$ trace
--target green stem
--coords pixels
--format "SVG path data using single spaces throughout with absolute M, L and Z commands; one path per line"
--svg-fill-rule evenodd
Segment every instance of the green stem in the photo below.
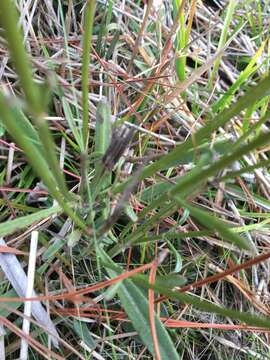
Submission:
M 23 44 L 23 38 L 21 30 L 18 28 L 19 20 L 18 14 L 15 6 L 13 0 L 1 0 L 0 15 L 0 24 L 3 28 L 9 51 L 21 84 L 29 110 L 32 115 L 33 121 L 36 125 L 40 140 L 43 146 L 44 158 L 48 165 L 57 183 L 59 189 L 66 199 L 70 199 L 70 195 L 67 188 L 63 175 L 58 164 L 58 160 L 56 155 L 54 142 L 47 123 L 44 119 L 44 104 L 40 87 L 34 82 L 31 65 Z
M 89 73 L 90 55 L 91 49 L 92 35 L 94 16 L 96 1 L 94 0 L 89 0 L 85 6 L 84 23 L 83 50 L 82 63 L 82 98 L 83 120 L 83 132 L 82 130 L 84 148 L 86 153 L 88 146 L 89 130 L 88 124 L 89 108 L 88 100 L 89 88 Z
M 10 55 L 16 69 L 16 71 L 19 76 L 21 85 L 25 94 L 26 99 L 29 104 L 36 114 L 42 112 L 39 93 L 34 82 L 30 64 L 28 57 L 25 51 L 23 39 L 21 31 L 18 28 L 18 14 L 13 1 L 9 0 L 2 0 L 0 10 L 0 23 L 4 30 L 4 34 L 8 44 Z
M 32 167 L 39 177 L 40 177 L 50 193 L 57 201 L 67 215 L 82 229 L 87 232 L 87 227 L 83 221 L 83 220 L 78 217 L 63 197 L 62 193 L 60 192 L 43 155 L 39 147 L 35 145 L 34 139 L 29 138 L 29 131 L 22 126 L 23 122 L 20 117 L 22 115 L 18 112 L 12 111 L 5 97 L 0 92 L 0 105 L 1 111 L 0 118 L 5 127 L 25 153 Z

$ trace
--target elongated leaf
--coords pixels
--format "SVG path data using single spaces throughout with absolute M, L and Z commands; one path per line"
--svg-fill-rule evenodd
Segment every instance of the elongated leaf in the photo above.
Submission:
M 214 231 L 218 232 L 219 235 L 225 240 L 236 245 L 241 249 L 249 250 L 256 253 L 256 249 L 253 243 L 250 243 L 249 238 L 244 238 L 240 236 L 232 231 L 219 219 L 203 210 L 199 209 L 198 207 L 192 206 L 178 196 L 174 196 L 179 205 L 183 206 L 189 210 L 191 215 L 200 223 L 208 229 Z
M 224 110 L 225 106 L 228 106 L 231 102 L 236 91 L 238 90 L 242 83 L 243 83 L 256 71 L 260 65 L 256 65 L 256 64 L 258 60 L 261 56 L 265 46 L 266 42 L 264 41 L 257 51 L 251 59 L 249 63 L 246 67 L 240 74 L 238 78 L 235 82 L 226 92 L 222 97 L 221 99 L 216 102 L 213 106 L 213 109 L 214 113 Z
M 56 242 L 51 245 L 50 246 L 43 254 L 42 257 L 42 259 L 46 261 L 47 259 L 51 258 L 58 252 L 62 249 L 65 244 L 66 246 L 66 240 L 64 239 L 58 239 Z
M 42 154 L 42 148 L 37 132 L 31 123 L 26 116 L 15 107 L 10 109 L 14 116 L 18 125 L 20 125 L 23 130 L 22 133 L 24 133 L 27 138 L 27 141 L 32 143 L 40 152 L 40 156 L 44 156 Z
M 246 194 L 240 187 L 232 185 L 228 185 L 227 189 L 226 189 L 229 194 L 244 201 L 248 200 L 247 199 L 247 195 Z M 270 201 L 256 194 L 252 194 L 253 202 L 254 200 L 255 204 L 259 206 L 268 211 L 270 211 Z
M 112 40 L 110 41 L 110 45 L 106 53 L 106 60 L 110 59 L 119 41 L 119 39 L 121 32 L 120 30 L 116 30 Z
M 56 184 L 56 178 L 52 177 L 52 173 L 49 168 L 45 159 L 40 152 L 40 148 L 28 139 L 31 134 L 27 134 L 25 126 L 27 126 L 25 121 L 23 119 L 23 125 L 21 125 L 21 119 L 14 116 L 15 115 L 22 116 L 19 112 L 14 113 L 13 109 L 9 107 L 8 103 L 4 96 L 0 93 L 0 109 L 1 107 L 0 119 L 8 131 L 12 136 L 15 140 L 18 145 L 23 149 L 27 157 L 33 168 L 40 177 L 48 189 L 51 194 L 58 202 L 66 213 L 81 229 L 86 229 L 86 225 L 74 212 L 68 203 L 63 197 L 63 196 Z M 72 198 L 71 194 L 68 194 L 69 198 Z M 50 157 L 49 152 L 47 157 Z
M 95 151 L 99 153 L 104 154 L 109 146 L 111 138 L 111 111 L 109 105 L 106 101 L 102 100 L 98 103 L 98 104 L 96 112 L 96 116 L 95 147 Z
M 24 92 L 29 111 L 33 114 L 32 119 L 36 126 L 40 140 L 43 146 L 43 153 L 46 154 L 46 161 L 50 168 L 51 173 L 58 185 L 58 191 L 62 193 L 66 200 L 70 199 L 70 195 L 67 188 L 64 178 L 63 173 L 61 172 L 56 154 L 54 141 L 47 122 L 43 118 L 45 109 L 43 108 L 44 100 L 48 96 L 41 92 L 41 88 L 37 86 L 33 79 L 31 65 L 24 47 L 24 43 L 22 33 L 19 25 L 19 19 L 16 7 L 14 1 L 10 0 L 1 1 L 0 14 L 0 23 L 4 30 L 4 33 L 12 60 L 14 64 L 22 87 Z
M 43 111 L 41 107 L 41 94 L 36 84 L 33 80 L 32 71 L 29 59 L 25 51 L 23 38 L 21 30 L 18 26 L 19 21 L 17 10 L 14 1 L 10 0 L 6 0 L 1 2 L 0 13 L 0 22 L 1 26 L 4 30 L 4 34 L 8 44 L 10 54 L 20 80 L 21 85 L 25 94 L 26 99 L 30 108 L 33 108 L 35 112 L 39 113 Z
M 61 211 L 61 207 L 59 206 L 55 206 L 48 209 L 38 211 L 38 212 L 18 218 L 14 220 L 7 221 L 3 223 L 0 224 L 0 237 L 2 237 L 6 236 L 31 225 L 36 222 L 40 221 Z
M 186 282 L 186 280 L 183 276 L 175 274 L 168 274 L 170 275 L 165 275 L 157 276 L 155 280 L 155 284 L 161 286 L 166 286 L 167 288 L 171 288 L 183 286 Z
M 75 139 L 81 150 L 82 152 L 83 148 L 83 144 L 82 135 L 80 129 L 76 126 L 70 106 L 65 97 L 63 97 L 62 100 L 63 108 L 65 115 L 67 121 Z
M 152 337 L 150 329 L 149 319 L 148 302 L 140 289 L 130 280 L 125 280 L 118 290 L 118 294 L 120 298 L 122 305 L 144 344 L 146 345 L 150 352 L 154 355 L 154 350 Z M 171 340 L 164 326 L 159 319 L 155 315 L 155 323 L 157 334 L 159 347 L 162 359 L 178 359 L 178 356 Z
M 165 241 L 168 239 L 173 239 L 192 238 L 196 238 L 200 237 L 213 235 L 212 231 L 204 230 L 202 231 L 178 232 L 170 232 L 166 233 L 166 236 L 162 235 L 150 236 L 146 236 L 145 233 L 140 236 L 142 237 L 135 238 L 135 239 L 131 237 L 130 241 L 127 243 L 130 245 L 136 245 L 160 240 Z M 108 253 L 111 257 L 115 256 L 121 252 L 125 246 L 125 244 L 128 242 L 124 242 L 124 244 L 116 244 Z
M 98 104 L 96 112 L 95 145 L 95 152 L 104 155 L 106 152 L 110 144 L 112 131 L 111 126 L 111 110 L 109 105 L 106 100 L 101 100 Z M 92 186 L 94 191 L 94 194 L 111 184 L 111 173 L 104 177 L 100 175 L 102 171 L 102 166 L 100 160 L 96 164 L 96 169 L 94 178 L 92 182 Z M 109 205 L 107 204 L 103 211 L 103 217 L 107 219 L 109 212 Z
M 82 130 L 83 142 L 86 151 L 87 148 L 89 132 L 89 128 L 88 124 L 89 118 L 89 100 L 88 96 L 89 92 L 89 68 L 91 47 L 92 35 L 94 17 L 96 2 L 96 0 L 90 0 L 85 4 L 84 21 L 83 49 L 82 68 L 82 97 L 83 119 L 83 126 Z
M 26 154 L 31 164 L 35 170 L 39 175 L 43 174 L 42 178 L 44 182 L 48 188 L 56 186 L 55 182 L 50 174 L 50 172 L 46 162 L 41 152 L 41 148 L 35 144 L 39 144 L 36 132 L 26 119 L 20 112 L 15 110 L 7 105 L 7 101 L 4 96 L 0 92 L 0 106 L 1 110 L 0 119 L 8 131 Z
M 0 308 L 0 316 L 2 316 L 6 318 L 12 313 L 12 309 L 18 309 L 22 304 L 22 302 L 9 302 L 8 305 L 10 309 L 2 308 Z M 12 289 L 6 292 L 1 294 L 1 298 L 7 297 L 7 298 L 11 297 L 15 297 L 14 298 L 18 296 L 14 289 Z
M 95 349 L 96 345 L 96 344 L 92 336 L 91 335 L 86 323 L 82 321 L 76 320 L 75 319 L 73 323 L 74 329 L 75 331 L 84 343 L 91 349 Z
M 140 289 L 129 279 L 122 281 L 118 288 L 117 292 L 121 301 L 121 304 L 139 335 L 142 341 L 151 353 L 155 356 L 154 350 L 153 341 L 150 329 L 148 305 L 148 301 Z M 170 338 L 164 326 L 155 314 L 155 323 L 159 347 L 160 353 L 162 359 L 179 359 L 178 355 Z M 108 273 L 112 278 L 118 275 L 122 272 L 122 269 L 114 264 L 113 262 L 104 251 L 101 251 L 101 257 L 107 264 L 112 266 L 112 268 L 107 268 Z M 116 267 L 116 271 L 111 269 Z
M 224 46 L 226 42 L 229 31 L 229 27 L 232 20 L 232 15 L 233 17 L 234 10 L 237 4 L 237 1 L 233 0 L 230 0 L 226 11 L 226 16 L 224 21 L 224 25 L 222 27 L 222 31 L 220 37 L 218 46 L 218 50 L 222 49 Z M 219 66 L 220 61 L 220 57 L 219 59 L 217 59 L 214 65 L 212 75 L 212 79 L 214 78 Z
M 152 337 L 150 329 L 149 319 L 148 302 L 147 300 L 139 288 L 130 280 L 125 280 L 122 285 L 118 289 L 118 293 L 121 303 L 133 325 L 140 337 L 143 342 L 147 347 L 154 356 L 154 350 Z M 178 359 L 178 356 L 171 340 L 164 326 L 159 319 L 155 315 L 155 322 L 159 346 L 160 351 L 162 359 Z
M 180 272 L 182 268 L 182 258 L 179 251 L 176 250 L 176 249 L 170 241 L 166 239 L 167 241 L 168 246 L 175 257 L 175 262 L 176 262 L 174 270 L 175 274 L 176 273 Z
M 181 303 L 188 304 L 195 306 L 196 308 L 206 312 L 215 313 L 232 319 L 239 320 L 244 323 L 248 325 L 261 327 L 265 328 L 270 329 L 270 319 L 263 317 L 250 314 L 222 307 L 211 303 L 194 296 L 185 294 L 178 291 L 173 291 L 164 286 L 156 285 L 152 285 L 147 282 L 140 277 L 136 277 L 136 280 L 134 279 L 135 282 L 146 288 L 151 288 L 155 290 L 159 293 L 173 299 L 179 300 Z
M 241 157 L 256 148 L 269 142 L 269 133 L 263 133 L 246 144 L 235 148 L 232 144 L 233 151 L 227 155 L 223 155 L 218 161 L 214 161 L 214 154 L 210 152 L 203 154 L 197 166 L 185 175 L 179 178 L 179 180 L 176 185 L 171 188 L 167 193 L 165 192 L 140 212 L 138 219 L 143 218 L 147 213 L 155 208 L 159 208 L 159 212 L 148 220 L 135 231 L 131 234 L 133 239 L 138 233 L 144 231 L 151 226 L 162 217 L 167 216 L 175 210 L 175 204 L 173 203 L 168 205 L 168 203 L 160 209 L 161 204 L 168 201 L 168 197 L 172 199 L 176 199 L 176 196 L 180 195 L 183 200 L 191 194 L 194 196 L 204 185 L 210 177 L 215 175 L 218 171 L 226 168 L 226 166 L 231 165 L 235 161 L 241 159 Z M 124 232 L 128 230 L 128 226 Z M 124 239 L 128 241 L 130 239 Z
M 172 151 L 168 154 L 164 156 L 159 160 L 145 168 L 141 175 L 141 179 L 153 175 L 157 171 L 171 167 L 177 165 L 181 159 L 185 156 L 185 152 L 194 146 L 194 142 L 198 146 L 204 142 L 206 137 L 209 137 L 213 131 L 217 130 L 220 127 L 225 125 L 232 117 L 236 115 L 241 111 L 265 96 L 270 95 L 270 76 L 268 76 L 257 85 L 249 89 L 243 97 L 239 98 L 237 102 L 230 107 L 230 109 L 226 109 L 215 118 L 208 122 L 206 126 L 196 132 L 192 138 L 188 140 L 183 144 L 179 145 Z
M 261 168 L 268 167 L 270 164 L 270 159 L 268 159 L 259 162 L 253 165 L 245 166 L 239 170 L 237 171 L 233 171 L 229 172 L 224 176 L 221 179 L 220 177 L 220 181 L 224 181 L 225 180 L 234 178 L 241 175 L 253 172 L 253 170 Z
M 266 96 L 270 96 L 270 75 L 269 75 L 255 86 L 249 88 L 244 96 L 240 97 L 230 108 L 223 111 L 214 118 L 209 121 L 204 127 L 199 130 L 190 138 L 184 143 L 179 145 L 169 153 L 160 159 L 145 167 L 140 176 L 140 181 L 151 176 L 157 172 L 177 165 L 186 157 L 186 153 L 193 148 L 195 143 L 198 148 L 201 144 L 205 143 L 207 138 L 210 138 L 212 132 L 223 126 L 232 118 L 248 107 Z M 115 193 L 123 191 L 124 186 L 128 183 L 126 182 L 114 189 Z

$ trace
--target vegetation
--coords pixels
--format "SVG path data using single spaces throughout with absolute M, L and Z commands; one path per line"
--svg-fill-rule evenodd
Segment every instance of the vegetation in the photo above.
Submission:
M 270 329 L 269 308 L 269 211 L 270 207 L 269 112 L 270 81 L 269 68 L 269 1 L 150 0 L 146 2 L 89 0 L 20 1 L 2 0 L 0 5 L 1 67 L 0 113 L 1 181 L 0 266 L 2 270 L 0 292 L 0 359 L 43 359 L 269 359 L 268 333 Z

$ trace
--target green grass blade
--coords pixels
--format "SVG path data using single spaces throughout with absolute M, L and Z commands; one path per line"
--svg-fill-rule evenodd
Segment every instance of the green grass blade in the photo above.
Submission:
M 82 220 L 74 213 L 72 209 L 62 195 L 58 188 L 54 178 L 51 176 L 51 172 L 44 158 L 40 152 L 39 146 L 37 148 L 32 141 L 29 141 L 29 135 L 26 131 L 28 130 L 25 120 L 21 118 L 21 113 L 12 111 L 9 107 L 5 98 L 4 98 L 0 92 L 0 106 L 1 110 L 0 119 L 5 127 L 25 153 L 30 163 L 37 174 L 40 177 L 50 193 L 58 202 L 67 215 L 69 215 L 80 228 L 86 230 L 86 226 Z
M 185 22 L 185 16 L 183 11 L 184 9 L 183 8 L 179 15 L 179 29 L 176 36 L 176 51 L 179 52 L 183 49 L 184 49 L 187 43 L 186 29 Z M 186 64 L 186 55 L 182 54 L 181 55 L 177 57 L 175 65 L 176 67 L 176 71 L 178 78 L 181 82 L 185 80 Z M 173 0 L 173 5 L 175 14 L 178 14 L 179 12 L 182 1 L 177 0 Z
M 120 287 L 118 289 L 118 293 L 121 303 L 133 325 L 135 329 L 138 333 L 141 339 L 150 352 L 155 356 L 152 336 L 150 330 L 149 317 L 148 304 L 147 300 L 139 288 L 130 280 L 124 280 Z M 170 338 L 164 326 L 155 314 L 155 323 L 159 347 L 160 353 L 162 359 L 179 359 L 178 355 Z
M 65 116 L 70 128 L 77 143 L 81 150 L 82 152 L 83 150 L 83 143 L 81 133 L 77 126 L 76 126 L 72 112 L 69 104 L 65 97 L 62 98 L 62 103 Z
M 251 75 L 257 71 L 260 65 L 258 64 L 257 66 L 257 61 L 261 56 L 266 44 L 265 40 L 260 47 L 251 59 L 249 63 L 246 67 L 240 74 L 238 78 L 235 82 L 226 92 L 222 97 L 222 98 L 215 103 L 212 108 L 213 112 L 216 113 L 216 112 L 224 110 L 225 107 L 230 105 L 231 102 L 236 92 L 240 87 Z
M 43 118 L 45 109 L 43 108 L 44 106 L 43 96 L 41 90 L 33 80 L 31 65 L 23 45 L 23 37 L 21 31 L 18 27 L 19 20 L 15 5 L 12 0 L 5 0 L 1 3 L 0 14 L 0 23 L 4 30 L 4 34 L 6 38 L 10 54 L 21 83 L 29 110 L 32 114 L 34 123 L 37 126 L 38 134 L 44 148 L 44 154 L 46 154 L 46 160 L 48 163 L 51 171 L 58 185 L 58 189 L 66 199 L 70 199 L 69 193 L 66 186 L 63 175 L 60 170 L 57 159 L 53 140 L 47 123 Z
M 106 151 L 109 146 L 111 138 L 111 112 L 109 104 L 104 100 L 100 100 L 98 104 L 96 112 L 96 122 L 95 143 L 95 151 L 103 155 Z
M 266 96 L 270 96 L 270 77 L 269 75 L 257 85 L 249 88 L 244 96 L 240 97 L 235 104 L 234 104 L 228 109 L 226 109 L 214 118 L 208 121 L 207 125 L 202 128 L 195 133 L 192 138 L 188 139 L 185 143 L 179 145 L 169 153 L 160 159 L 145 167 L 140 176 L 140 180 L 142 180 L 153 175 L 157 172 L 178 165 L 185 158 L 187 153 L 195 146 L 195 148 L 206 142 L 206 139 L 211 137 L 212 132 L 223 126 L 232 118 L 248 107 Z M 115 193 L 123 191 L 123 189 L 126 185 L 127 181 L 114 189 Z
M 48 209 L 38 211 L 33 214 L 32 214 L 17 218 L 18 219 L 7 221 L 5 222 L 0 224 L 0 237 L 3 237 L 11 234 L 19 230 L 21 230 L 32 225 L 36 222 L 40 221 L 46 218 L 61 212 L 61 207 L 59 206 L 54 206 Z
M 224 47 L 227 40 L 228 35 L 229 31 L 229 27 L 232 21 L 233 14 L 236 6 L 237 5 L 237 1 L 233 0 L 230 0 L 226 13 L 226 15 L 220 38 L 217 50 L 219 51 L 220 50 Z M 213 80 L 218 70 L 218 69 L 220 62 L 220 58 L 215 61 L 211 77 L 212 81 Z
M 6 99 L 5 99 L 0 92 L 0 103 L 1 111 L 0 118 L 5 127 L 25 153 L 36 172 L 41 177 L 48 189 L 55 189 L 56 185 L 53 177 L 52 177 L 46 162 L 42 154 L 41 155 L 40 147 L 35 145 L 37 141 L 36 134 L 35 132 L 28 123 L 25 118 L 20 112 L 12 110 L 8 107 Z M 33 140 L 29 140 L 29 137 L 33 136 Z
M 219 234 L 222 238 L 228 242 L 233 243 L 241 249 L 252 251 L 254 253 L 256 253 L 256 248 L 253 243 L 252 243 L 246 238 L 240 236 L 232 231 L 220 220 L 213 215 L 205 211 L 198 208 L 199 207 L 192 206 L 178 196 L 175 196 L 175 200 L 177 201 L 179 205 L 184 207 L 188 209 L 191 215 L 200 223 L 205 227 L 210 230 Z
M 255 326 L 262 327 L 268 329 L 270 328 L 270 320 L 266 317 L 257 316 L 252 314 L 233 310 L 216 305 L 204 300 L 202 300 L 198 297 L 193 296 L 182 293 L 169 289 L 164 286 L 155 285 L 151 285 L 146 281 L 141 278 L 137 277 L 135 282 L 146 288 L 151 288 L 155 290 L 159 293 L 166 296 L 179 301 L 182 303 L 192 305 L 198 309 L 207 312 L 218 314 L 222 316 L 228 317 L 232 319 L 239 320 L 243 323 L 251 326 Z
M 95 0 L 88 0 L 85 6 L 84 21 L 84 27 L 83 46 L 82 69 L 82 96 L 83 118 L 83 122 L 82 133 L 84 146 L 84 150 L 87 151 L 88 144 L 89 130 L 88 122 L 89 118 L 89 100 L 88 96 L 89 92 L 89 73 L 90 55 L 92 38 L 92 34 L 94 17 L 96 2 Z
M 270 165 L 270 159 L 268 159 L 259 162 L 253 165 L 248 166 L 244 166 L 244 167 L 237 171 L 233 171 L 229 172 L 225 175 L 220 178 L 219 181 L 223 181 L 234 178 L 243 174 L 250 173 L 256 169 L 267 167 Z
M 21 85 L 25 94 L 26 100 L 28 104 L 29 108 L 34 110 L 34 113 L 41 113 L 44 111 L 41 107 L 41 94 L 37 86 L 34 82 L 29 59 L 25 51 L 24 46 L 23 37 L 21 32 L 18 28 L 18 15 L 17 11 L 15 7 L 14 1 L 10 0 L 1 0 L 0 15 L 0 23 L 4 30 L 4 34 L 6 39 L 8 43 L 9 51 L 17 73 L 19 76 Z
M 130 279 L 125 279 L 117 288 L 117 292 L 123 307 L 138 334 L 145 345 L 152 354 L 155 355 L 153 341 L 150 329 L 149 318 L 148 301 L 142 292 Z M 162 359 L 177 359 L 179 358 L 172 342 L 164 326 L 155 314 L 155 323 L 160 353 Z M 104 251 L 100 251 L 102 261 L 108 265 L 107 270 L 111 278 L 118 276 L 123 270 L 113 262 Z

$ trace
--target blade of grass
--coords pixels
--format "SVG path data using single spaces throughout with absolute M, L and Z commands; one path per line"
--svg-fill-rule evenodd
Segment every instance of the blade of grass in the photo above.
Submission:
M 30 226 L 34 224 L 36 222 L 38 222 L 46 218 L 61 212 L 61 207 L 59 206 L 55 206 L 48 209 L 38 211 L 33 214 L 27 215 L 22 217 L 18 217 L 17 219 L 7 221 L 0 224 L 0 237 L 3 237 Z
M 55 180 L 52 176 L 47 164 L 39 150 L 35 145 L 28 140 L 29 134 L 25 133 L 25 129 L 21 125 L 21 120 L 19 112 L 13 113 L 1 93 L 0 94 L 0 105 L 1 111 L 0 118 L 3 123 L 5 127 L 25 153 L 34 170 L 40 177 L 50 193 L 57 201 L 63 209 L 67 215 L 69 215 L 80 228 L 86 230 L 86 226 L 82 220 L 75 214 L 67 202 L 66 202 L 61 193 L 56 185 Z M 15 119 L 14 115 L 18 116 Z
M 248 325 L 262 327 L 268 329 L 270 328 L 270 320 L 267 318 L 254 315 L 247 313 L 234 310 L 216 305 L 204 300 L 202 300 L 198 297 L 177 292 L 167 288 L 164 286 L 150 284 L 138 276 L 136 276 L 135 282 L 148 289 L 151 288 L 155 290 L 159 293 L 164 295 L 167 297 L 180 301 L 181 303 L 193 305 L 195 307 L 200 310 L 207 312 L 218 314 L 222 316 L 228 317 L 232 319 L 239 320 L 243 323 Z
M 80 130 L 76 125 L 74 119 L 71 109 L 71 108 L 65 97 L 62 98 L 62 103 L 65 116 L 71 130 L 76 141 L 76 142 L 81 150 L 83 149 L 83 145 L 82 138 Z
M 151 353 L 155 356 L 155 351 L 149 323 L 149 318 L 148 301 L 141 291 L 130 279 L 125 279 L 117 289 L 118 294 L 125 311 L 132 322 L 132 324 L 138 333 L 142 341 Z M 161 359 L 178 359 L 178 356 L 173 344 L 163 324 L 155 314 L 154 316 L 158 342 L 161 356 Z M 107 268 L 107 271 L 112 278 L 122 273 L 122 269 L 113 262 L 104 251 L 100 251 L 102 259 L 105 263 L 112 266 Z
M 228 6 L 226 13 L 224 24 L 222 27 L 222 30 L 218 45 L 218 50 L 221 50 L 225 44 L 228 36 L 230 24 L 231 24 L 233 15 L 235 8 L 237 5 L 237 1 L 233 0 L 230 0 Z M 220 62 L 220 58 L 218 59 L 217 59 L 214 65 L 213 70 L 211 76 L 211 82 L 214 79 L 218 70 Z
M 243 174 L 250 173 L 254 170 L 260 168 L 264 168 L 269 166 L 270 164 L 270 159 L 268 159 L 259 162 L 253 165 L 247 166 L 245 166 L 241 169 L 237 171 L 233 171 L 229 172 L 225 175 L 220 178 L 219 181 L 224 181 L 230 179 L 232 179 Z
M 49 165 L 52 173 L 58 185 L 59 190 L 67 200 L 70 199 L 70 195 L 68 191 L 62 174 L 59 167 L 54 144 L 47 122 L 43 118 L 44 114 L 43 101 L 41 90 L 34 82 L 30 63 L 23 44 L 23 39 L 21 31 L 18 27 L 19 20 L 15 4 L 10 0 L 5 0 L 1 3 L 0 14 L 0 23 L 4 30 L 4 34 L 8 45 L 9 51 L 25 95 L 29 110 L 32 114 L 33 121 L 37 127 L 38 133 L 43 146 L 43 151 L 46 156 L 46 161 Z
M 205 154 L 200 163 L 195 168 L 185 175 L 181 177 L 175 186 L 173 186 L 155 200 L 147 208 L 147 212 L 155 208 L 167 201 L 168 197 L 177 201 L 176 197 L 180 194 L 181 198 L 184 199 L 192 194 L 195 195 L 211 176 L 215 175 L 218 171 L 223 169 L 234 161 L 239 160 L 242 156 L 247 154 L 250 151 L 258 147 L 263 145 L 269 141 L 269 133 L 260 135 L 252 141 L 234 150 L 231 154 L 223 156 L 217 161 L 210 160 L 209 156 L 213 156 L 213 154 Z M 171 213 L 176 210 L 174 203 L 162 207 L 157 214 L 153 216 L 142 225 L 129 236 L 124 236 L 124 243 L 126 244 L 137 240 L 147 228 L 153 225 L 156 221 L 160 221 L 160 219 L 166 217 Z M 138 217 L 143 216 L 146 214 L 145 208 Z M 235 240 L 239 247 L 242 239 Z M 128 226 L 124 234 L 129 230 Z M 212 164 L 209 166 L 203 164 Z
M 214 113 L 224 110 L 225 107 L 230 105 L 231 102 L 235 93 L 245 81 L 247 81 L 250 76 L 256 71 L 257 71 L 260 66 L 260 64 L 257 65 L 257 60 L 261 57 L 266 44 L 265 40 L 251 59 L 249 63 L 246 67 L 240 74 L 238 78 L 235 82 L 218 101 L 214 104 L 212 108 Z
M 88 96 L 89 92 L 89 72 L 90 56 L 92 37 L 93 25 L 94 17 L 96 2 L 95 0 L 88 0 L 85 6 L 84 15 L 84 26 L 83 45 L 82 68 L 82 92 L 83 122 L 82 133 L 84 146 L 84 150 L 86 153 L 88 146 L 89 128 L 88 124 L 89 116 L 89 100 Z
M 175 200 L 177 201 L 179 205 L 184 207 L 188 209 L 191 215 L 200 223 L 208 229 L 214 232 L 216 231 L 223 239 L 236 245 L 241 249 L 252 251 L 253 253 L 257 251 L 255 245 L 248 240 L 250 239 L 241 237 L 237 234 L 232 231 L 219 219 L 203 210 L 199 209 L 198 207 L 192 206 L 185 201 L 182 200 L 179 196 L 175 196 Z
M 234 104 L 228 109 L 226 109 L 214 118 L 207 122 L 207 125 L 199 130 L 189 139 L 184 143 L 176 146 L 176 148 L 166 155 L 165 155 L 160 159 L 145 167 L 140 176 L 140 180 L 150 177 L 159 171 L 178 165 L 185 156 L 188 151 L 194 147 L 198 147 L 202 144 L 205 143 L 207 138 L 210 138 L 212 132 L 223 126 L 232 118 L 238 114 L 247 107 L 266 96 L 270 96 L 270 76 L 268 76 L 257 85 L 249 88 L 244 96 L 240 97 L 235 104 Z M 126 185 L 126 182 L 114 188 L 114 193 L 121 192 Z
M 18 29 L 19 18 L 13 1 L 9 0 L 5 0 L 1 2 L 0 15 L 0 22 L 5 32 L 4 33 L 5 37 L 7 40 L 10 53 L 13 62 L 20 79 L 20 82 L 24 92 L 29 108 L 32 109 L 35 114 L 39 114 L 45 110 L 41 108 L 41 97 L 36 84 L 34 83 L 30 63 L 25 51 L 24 46 L 23 38 L 21 33 Z

